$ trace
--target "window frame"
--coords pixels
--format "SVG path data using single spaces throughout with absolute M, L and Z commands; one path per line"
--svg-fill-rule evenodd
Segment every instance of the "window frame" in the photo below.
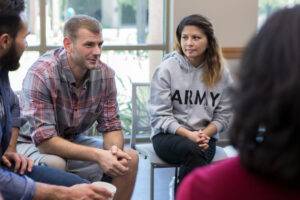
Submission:
M 163 54 L 170 52 L 169 44 L 170 38 L 170 21 L 169 23 L 170 17 L 170 0 L 163 0 L 163 12 L 164 10 L 163 17 L 163 40 L 161 44 L 146 44 L 124 45 L 103 45 L 103 51 L 116 50 L 116 51 L 137 50 L 158 50 L 163 52 Z M 48 51 L 49 50 L 54 49 L 60 47 L 58 44 L 58 46 L 54 45 L 47 45 L 46 28 L 46 0 L 40 0 L 39 2 L 40 16 L 40 43 L 39 45 L 29 46 L 27 47 L 26 51 L 38 51 L 40 55 L 41 55 Z

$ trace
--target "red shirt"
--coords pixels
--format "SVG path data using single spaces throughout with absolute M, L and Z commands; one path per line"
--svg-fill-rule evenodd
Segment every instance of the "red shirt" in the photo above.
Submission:
M 264 200 L 300 200 L 300 188 L 292 190 L 275 184 L 260 177 L 255 176 L 247 171 L 241 166 L 239 158 L 235 157 L 209 165 L 205 167 L 199 168 L 194 171 L 185 178 L 179 188 L 178 191 L 176 200 L 228 200 L 255 200 L 259 199 Z

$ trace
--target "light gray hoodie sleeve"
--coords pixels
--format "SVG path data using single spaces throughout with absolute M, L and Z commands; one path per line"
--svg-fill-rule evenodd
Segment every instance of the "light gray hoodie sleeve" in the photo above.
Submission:
M 154 74 L 151 82 L 150 95 L 149 106 L 151 121 L 152 132 L 152 136 L 153 136 L 161 132 L 167 133 L 171 133 L 175 134 L 176 130 L 181 126 L 174 117 L 172 112 L 173 108 L 171 97 L 171 88 L 170 84 L 171 82 L 171 78 L 170 71 L 164 66 L 168 63 L 164 62 L 159 65 Z
M 225 130 L 229 127 L 230 122 L 232 118 L 233 113 L 232 112 L 232 107 L 230 95 L 230 89 L 233 85 L 233 80 L 228 69 L 226 68 L 224 68 L 223 79 L 222 83 L 224 88 L 223 93 L 222 91 L 221 99 L 214 112 L 213 118 L 211 122 L 212 123 L 217 126 L 217 130 L 219 133 Z

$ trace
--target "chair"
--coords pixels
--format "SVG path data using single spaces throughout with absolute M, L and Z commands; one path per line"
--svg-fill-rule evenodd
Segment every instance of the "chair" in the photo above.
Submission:
M 149 160 L 150 164 L 150 200 L 154 200 L 154 172 L 155 168 L 170 168 L 175 167 L 175 183 L 177 183 L 178 171 L 177 169 L 178 165 L 169 164 L 160 159 L 156 154 L 151 143 L 149 138 L 151 131 L 150 121 L 150 117 L 148 111 L 148 102 L 150 94 L 150 83 L 132 83 L 132 131 L 130 143 L 131 148 L 137 150 L 144 158 Z M 142 135 L 147 135 L 148 139 L 147 143 L 136 144 L 136 140 L 137 134 Z
M 138 151 L 145 159 L 149 159 L 150 165 L 150 200 L 154 200 L 154 172 L 155 168 L 175 168 L 175 185 L 174 189 L 175 191 L 178 181 L 178 173 L 179 165 L 174 165 L 167 163 L 159 158 L 156 154 L 150 141 L 149 137 L 151 132 L 150 119 L 148 108 L 148 102 L 150 95 L 150 83 L 132 83 L 132 132 L 130 142 L 130 147 Z M 221 160 L 227 157 L 226 153 L 222 147 L 217 146 L 216 150 L 216 154 L 213 161 Z M 148 139 L 147 143 L 142 143 L 136 144 L 136 139 L 140 135 L 147 135 Z

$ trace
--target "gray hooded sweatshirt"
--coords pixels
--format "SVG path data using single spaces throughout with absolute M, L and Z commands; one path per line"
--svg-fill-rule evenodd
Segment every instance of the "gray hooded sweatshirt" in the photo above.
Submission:
M 232 86 L 233 82 L 228 69 L 224 67 L 221 80 L 214 86 L 210 88 L 206 87 L 202 81 L 203 68 L 201 66 L 193 67 L 188 60 L 177 52 L 172 52 L 166 56 L 161 64 L 155 70 L 151 83 L 151 91 L 149 105 L 152 131 L 151 138 L 158 133 L 169 133 L 174 134 L 180 126 L 192 131 L 196 131 L 205 128 L 209 123 L 213 123 L 217 128 L 218 133 L 223 131 L 228 128 L 232 115 L 231 105 L 228 88 Z M 219 138 L 216 134 L 214 137 Z

